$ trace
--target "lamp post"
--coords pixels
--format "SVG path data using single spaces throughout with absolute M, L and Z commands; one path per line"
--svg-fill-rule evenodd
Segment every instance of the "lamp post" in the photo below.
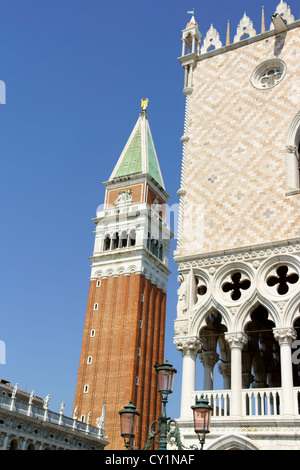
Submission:
M 166 412 L 166 405 L 168 401 L 168 395 L 172 392 L 175 374 L 178 372 L 166 359 L 166 362 L 162 364 L 156 363 L 154 366 L 158 376 L 158 390 L 162 397 L 162 414 L 158 421 L 155 421 L 151 423 L 146 444 L 145 444 L 144 449 L 149 449 L 153 440 L 156 439 L 157 434 L 160 434 L 159 450 L 165 450 L 167 447 L 167 428 L 168 420 Z M 127 450 L 131 447 L 134 440 L 137 421 L 139 414 L 134 405 L 133 406 L 131 401 L 124 409 L 119 411 L 121 428 L 121 435 L 124 439 L 125 446 Z M 157 431 L 153 428 L 158 424 Z
M 202 450 L 205 442 L 205 437 L 210 431 L 210 424 L 212 412 L 212 407 L 210 406 L 208 401 L 204 399 L 204 395 L 202 394 L 199 400 L 196 396 L 196 404 L 191 407 L 193 411 L 194 423 L 194 429 L 198 437 L 200 444 L 200 450 Z
M 154 366 L 158 375 L 158 379 L 159 393 L 161 393 L 162 401 L 162 414 L 160 418 L 160 435 L 159 450 L 167 450 L 167 425 L 168 419 L 166 413 L 166 405 L 168 401 L 168 395 L 172 393 L 174 380 L 177 371 L 166 359 L 166 362 L 162 364 L 157 364 Z
M 135 435 L 138 416 L 141 415 L 140 414 L 130 400 L 129 405 L 125 406 L 124 409 L 119 411 L 120 416 L 121 432 L 121 436 L 123 437 L 125 446 L 127 450 L 132 446 L 134 439 Z
M 158 421 L 153 421 L 150 426 L 146 443 L 143 450 L 148 450 L 153 442 L 160 444 L 158 450 L 167 450 L 168 419 L 166 412 L 166 405 L 168 401 L 168 395 L 172 393 L 174 380 L 176 369 L 167 361 L 162 364 L 155 364 L 155 369 L 158 375 L 158 390 L 162 397 L 162 413 Z M 196 397 L 196 403 L 191 407 L 193 411 L 194 427 L 195 432 L 198 436 L 200 444 L 200 450 L 202 450 L 205 442 L 206 434 L 210 433 L 210 425 L 212 413 L 212 408 L 202 394 L 200 398 Z M 121 427 L 121 435 L 124 439 L 126 449 L 134 448 L 133 445 L 139 413 L 131 401 L 124 409 L 119 411 Z M 179 450 L 189 449 L 180 443 Z M 157 440 L 157 434 L 160 434 L 160 441 Z M 197 448 L 194 444 L 191 448 Z

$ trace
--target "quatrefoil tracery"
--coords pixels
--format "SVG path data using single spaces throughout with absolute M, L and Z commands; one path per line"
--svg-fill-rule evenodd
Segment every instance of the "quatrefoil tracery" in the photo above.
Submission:
M 251 285 L 251 283 L 249 279 L 242 279 L 242 275 L 240 272 L 236 272 L 231 275 L 231 278 L 232 282 L 226 282 L 223 286 L 222 288 L 223 292 L 227 293 L 231 291 L 231 297 L 233 301 L 239 300 L 242 294 L 242 291 L 245 290 L 249 289 Z
M 218 276 L 219 281 L 215 281 L 215 285 L 222 296 L 224 300 L 230 300 L 236 302 L 241 300 L 245 297 L 251 295 L 253 289 L 262 293 L 267 296 L 273 294 L 282 296 L 294 292 L 300 284 L 300 274 L 298 274 L 298 268 L 291 263 L 283 264 L 274 264 L 272 268 L 268 262 L 268 269 L 264 269 L 259 273 L 257 280 L 254 272 L 254 277 L 241 267 L 226 273 L 226 275 Z M 195 290 L 199 301 L 208 291 L 208 282 L 201 277 L 196 275 L 195 278 L 196 282 L 195 286 Z M 216 290 L 214 294 L 218 295 Z
M 284 265 L 277 267 L 276 272 L 277 276 L 270 276 L 267 280 L 267 284 L 269 287 L 273 287 L 277 285 L 277 293 L 280 295 L 284 295 L 288 293 L 290 288 L 289 284 L 295 284 L 298 282 L 299 278 L 298 274 L 294 273 L 288 274 L 289 269 L 287 265 Z

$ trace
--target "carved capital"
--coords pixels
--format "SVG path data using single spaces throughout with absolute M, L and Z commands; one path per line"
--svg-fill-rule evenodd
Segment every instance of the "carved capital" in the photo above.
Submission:
M 288 328 L 275 328 L 273 329 L 273 333 L 275 338 L 278 342 L 280 346 L 283 344 L 287 344 L 291 345 L 293 341 L 297 338 L 297 333 L 295 329 L 291 327 L 286 327 Z
M 174 338 L 174 343 L 177 349 L 177 350 L 182 351 L 181 352 L 183 356 L 188 355 L 192 355 L 196 357 L 200 348 L 200 342 L 199 338 L 195 337 L 180 337 L 178 338 Z
M 225 339 L 229 344 L 230 348 L 237 348 L 242 349 L 245 344 L 247 344 L 248 340 L 248 339 L 247 335 L 242 332 L 238 332 L 240 333 L 225 333 Z
M 218 362 L 219 358 L 219 354 L 216 353 L 212 351 L 204 351 L 206 352 L 201 352 L 199 355 L 199 357 L 202 363 L 205 367 L 214 367 L 217 362 Z
M 224 377 L 230 377 L 231 373 L 231 364 L 229 363 L 220 363 L 218 366 L 219 373 Z

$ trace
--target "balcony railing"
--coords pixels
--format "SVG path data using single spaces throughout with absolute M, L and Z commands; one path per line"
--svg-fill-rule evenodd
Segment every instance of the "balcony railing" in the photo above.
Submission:
M 68 429 L 71 429 L 75 431 L 91 435 L 100 439 L 104 437 L 104 428 L 100 427 L 96 427 L 80 421 L 76 419 L 64 416 L 62 413 L 56 413 L 50 410 L 38 406 L 32 405 L 23 401 L 6 396 L 0 396 L 0 408 L 18 413 L 43 421 L 53 424 L 62 426 Z
M 281 388 L 256 388 L 251 389 L 242 389 L 242 417 L 249 419 L 255 418 L 256 419 L 271 417 L 276 417 L 280 416 L 281 412 L 282 392 Z M 194 404 L 196 396 L 200 397 L 202 392 L 213 408 L 212 417 L 217 418 L 225 419 L 231 416 L 231 390 L 216 390 L 212 391 L 194 392 L 192 396 L 193 405 Z M 295 416 L 300 416 L 300 387 L 294 387 L 294 412 Z

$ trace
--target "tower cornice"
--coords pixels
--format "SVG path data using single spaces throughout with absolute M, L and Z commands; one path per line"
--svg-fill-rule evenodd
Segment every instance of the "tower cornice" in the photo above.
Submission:
M 106 189 L 110 189 L 117 186 L 128 185 L 129 182 L 142 182 L 146 181 L 147 183 L 151 184 L 153 188 L 159 191 L 164 198 L 169 199 L 171 197 L 163 187 L 148 173 L 137 173 L 132 175 L 128 175 L 111 179 L 102 183 L 106 187 Z

